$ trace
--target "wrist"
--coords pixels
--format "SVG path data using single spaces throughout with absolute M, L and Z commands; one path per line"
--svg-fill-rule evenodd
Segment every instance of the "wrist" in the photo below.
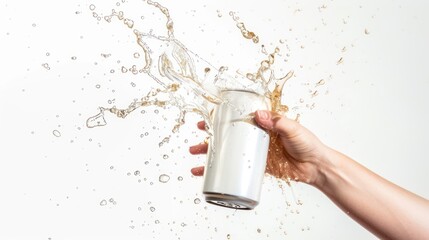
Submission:
M 335 155 L 338 154 L 335 150 L 325 145 L 322 146 L 319 156 L 315 165 L 315 176 L 316 176 L 314 180 L 311 184 L 313 186 L 323 191 L 323 189 L 327 187 L 329 180 L 335 173 L 336 164 L 335 163 Z

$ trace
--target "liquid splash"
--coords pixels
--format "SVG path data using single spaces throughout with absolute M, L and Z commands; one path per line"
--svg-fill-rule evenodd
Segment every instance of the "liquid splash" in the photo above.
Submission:
M 237 16 L 235 12 L 231 11 L 230 10 L 229 14 L 233 19 L 235 22 L 237 27 L 241 32 L 242 36 L 247 39 L 251 39 L 255 44 L 259 43 L 259 36 L 254 33 L 254 32 L 247 30 L 243 22 L 241 22 L 239 17 Z
M 156 2 L 148 0 L 147 4 L 159 10 L 166 18 L 165 27 L 167 31 L 165 35 L 155 35 L 152 31 L 146 32 L 139 31 L 135 26 L 134 21 L 125 17 L 125 12 L 113 9 L 111 13 L 103 18 L 108 24 L 115 19 L 121 22 L 132 31 L 136 39 L 136 44 L 140 47 L 141 53 L 134 53 L 134 57 L 144 56 L 142 65 L 138 68 L 135 64 L 129 69 L 123 67 L 122 72 L 130 71 L 134 74 L 143 73 L 158 84 L 158 88 L 152 90 L 142 97 L 131 102 L 127 108 L 109 107 L 99 107 L 100 112 L 96 115 L 87 119 L 86 124 L 88 128 L 106 126 L 105 113 L 110 113 L 120 118 L 124 118 L 139 108 L 153 106 L 164 108 L 169 105 L 178 108 L 178 116 L 172 129 L 172 133 L 176 133 L 185 122 L 186 114 L 192 112 L 201 115 L 206 123 L 206 132 L 211 136 L 212 123 L 211 114 L 213 107 L 225 102 L 220 96 L 220 92 L 225 89 L 244 89 L 256 92 L 269 98 L 271 102 L 271 110 L 282 115 L 286 114 L 289 109 L 281 100 L 285 83 L 295 74 L 292 70 L 283 77 L 277 78 L 272 67 L 280 50 L 277 46 L 272 53 L 267 55 L 267 59 L 262 60 L 259 67 L 255 72 L 242 75 L 238 73 L 232 78 L 228 73 L 228 68 L 223 66 L 217 68 L 194 53 L 174 37 L 174 23 L 167 8 Z M 285 151 L 279 137 L 271 132 L 267 166 L 266 172 L 278 178 L 289 181 L 292 175 L 285 157 Z M 230 13 L 245 39 L 251 39 L 255 43 L 259 43 L 259 37 L 254 33 L 246 29 L 244 25 L 234 13 Z M 163 183 L 168 182 L 170 178 L 168 175 L 161 175 L 159 181 Z M 170 135 L 160 142 L 160 147 L 169 141 Z M 95 12 L 95 6 L 91 5 L 90 9 L 94 15 L 102 16 Z M 204 69 L 204 74 L 197 74 L 197 69 Z

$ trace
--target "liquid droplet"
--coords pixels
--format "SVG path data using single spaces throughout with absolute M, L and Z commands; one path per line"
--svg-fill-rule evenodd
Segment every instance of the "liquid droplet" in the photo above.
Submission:
M 104 118 L 104 111 L 105 110 L 101 109 L 99 114 L 96 115 L 92 117 L 88 118 L 86 124 L 88 128 L 98 127 L 101 126 L 105 126 L 107 123 Z
M 104 206 L 107 205 L 107 201 L 103 199 L 100 203 L 100 206 Z
M 48 70 L 50 70 L 50 67 L 48 63 L 43 63 L 42 66 L 43 67 Z
M 61 137 L 61 133 L 57 130 L 55 130 L 52 132 L 55 137 Z
M 321 86 L 325 84 L 325 80 L 323 79 L 322 79 L 318 81 L 316 85 L 317 86 Z
M 166 183 L 169 181 L 170 177 L 169 175 L 163 174 L 159 176 L 159 182 Z

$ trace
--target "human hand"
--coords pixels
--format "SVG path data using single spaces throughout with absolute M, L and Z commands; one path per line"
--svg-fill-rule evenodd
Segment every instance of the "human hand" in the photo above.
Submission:
M 256 111 L 255 116 L 255 120 L 258 125 L 270 132 L 270 145 L 268 154 L 266 172 L 275 177 L 290 181 L 290 180 L 301 181 L 314 185 L 317 181 L 321 181 L 320 166 L 324 166 L 326 152 L 328 148 L 312 133 L 304 127 L 295 121 L 289 119 L 276 113 L 268 111 Z M 203 154 L 207 153 L 208 145 L 204 143 L 190 147 L 190 154 Z M 196 167 L 191 170 L 192 174 L 199 176 L 203 175 L 204 167 Z M 198 122 L 198 128 L 203 130 L 205 126 L 205 122 Z

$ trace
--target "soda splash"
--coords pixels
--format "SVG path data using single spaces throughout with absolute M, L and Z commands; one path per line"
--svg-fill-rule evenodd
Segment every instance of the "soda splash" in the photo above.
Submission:
M 159 87 L 150 91 L 144 96 L 131 102 L 127 108 L 108 107 L 100 107 L 100 112 L 96 115 L 87 119 L 86 126 L 90 128 L 106 125 L 105 113 L 109 112 L 123 119 L 140 107 L 155 106 L 160 107 L 173 106 L 177 108 L 179 113 L 176 122 L 171 131 L 175 134 L 185 122 L 186 114 L 192 112 L 201 115 L 206 123 L 207 134 L 212 135 L 211 128 L 212 124 L 211 113 L 215 105 L 226 102 L 219 96 L 221 91 L 227 89 L 243 89 L 256 92 L 270 99 L 272 111 L 285 115 L 289 108 L 281 102 L 285 83 L 295 74 L 291 71 L 283 77 L 277 78 L 272 67 L 280 50 L 277 46 L 272 53 L 267 55 L 267 59 L 261 61 L 258 69 L 253 73 L 241 74 L 237 72 L 233 78 L 228 73 L 228 68 L 224 66 L 217 68 L 191 51 L 174 36 L 174 23 L 167 8 L 156 2 L 148 0 L 147 4 L 156 8 L 164 15 L 166 20 L 165 27 L 167 31 L 166 35 L 155 35 L 152 31 L 146 32 L 139 31 L 135 26 L 134 21 L 126 17 L 123 11 L 112 10 L 111 14 L 104 16 L 104 20 L 109 23 L 114 19 L 121 21 L 126 27 L 130 29 L 136 38 L 136 43 L 144 54 L 144 64 L 140 67 L 134 66 L 126 71 L 130 70 L 135 74 L 143 73 L 157 83 Z M 289 182 L 291 174 L 283 146 L 276 134 L 271 133 L 266 173 Z M 229 12 L 244 37 L 251 40 L 255 43 L 259 43 L 259 37 L 253 32 L 247 30 L 234 12 Z M 95 11 L 95 6 L 91 4 L 90 9 L 94 15 L 102 16 Z M 203 74 L 197 74 L 197 69 L 204 69 Z M 169 137 L 165 137 L 162 144 L 168 142 Z M 250 116 L 247 120 L 251 120 L 254 116 Z

